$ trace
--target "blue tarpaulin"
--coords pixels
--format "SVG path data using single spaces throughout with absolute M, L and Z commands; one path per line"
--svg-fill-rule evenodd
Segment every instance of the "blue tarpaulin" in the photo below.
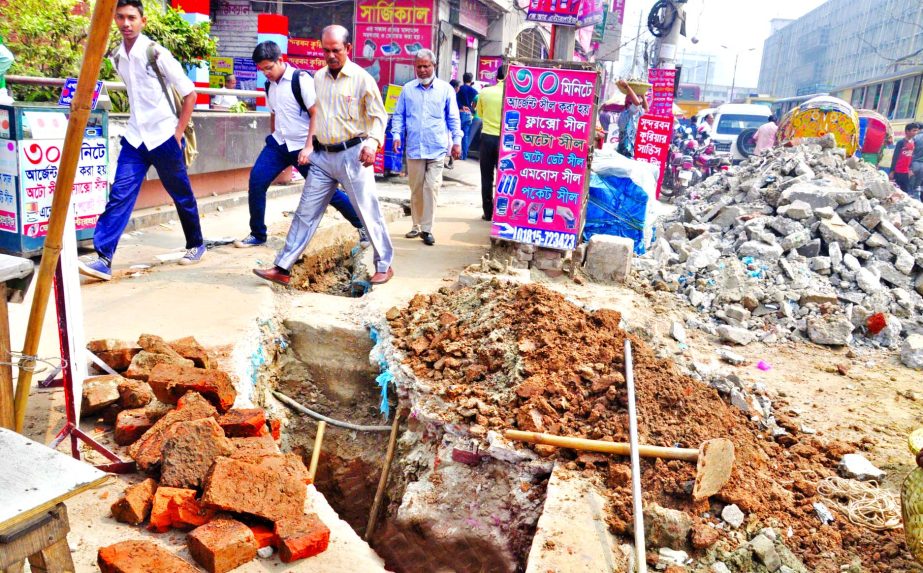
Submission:
M 639 255 L 644 254 L 648 244 L 645 235 L 645 226 L 648 222 L 648 194 L 638 185 L 633 182 L 630 178 L 612 175 L 601 175 L 594 172 L 591 175 L 585 225 L 583 231 L 583 240 L 588 241 L 595 233 L 628 238 L 634 240 L 634 252 Z

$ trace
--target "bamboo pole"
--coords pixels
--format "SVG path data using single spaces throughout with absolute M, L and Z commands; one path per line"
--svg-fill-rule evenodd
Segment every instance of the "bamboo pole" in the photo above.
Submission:
M 371 543 L 371 539 L 375 530 L 383 499 L 384 492 L 386 487 L 396 448 L 396 444 L 400 419 L 399 413 L 395 410 L 385 461 L 377 488 L 370 514 L 364 538 L 367 543 Z
M 45 240 L 23 350 L 23 356 L 19 364 L 19 376 L 15 396 L 16 431 L 22 433 L 33 373 L 36 362 L 34 358 L 38 349 L 54 274 L 61 250 L 61 240 L 70 205 L 76 168 L 102 60 L 105 54 L 117 0 L 96 0 L 83 60 L 63 146 L 47 234 Z
M 327 425 L 325 421 L 319 421 L 317 428 L 316 435 L 308 472 L 308 475 L 311 483 L 314 483 L 320 455 L 326 426 Z
M 7 295 L 8 291 L 6 284 L 2 283 L 0 287 L 0 427 L 15 430 L 15 419 L 13 402 L 14 390 L 12 371 L 11 345 Z
M 630 444 L 622 442 L 613 442 L 594 440 L 515 430 L 506 430 L 503 434 L 505 438 L 512 440 L 571 449 L 621 455 L 625 456 L 630 455 Z M 638 451 L 641 456 L 651 458 L 660 458 L 696 462 L 699 455 L 699 449 L 639 445 Z

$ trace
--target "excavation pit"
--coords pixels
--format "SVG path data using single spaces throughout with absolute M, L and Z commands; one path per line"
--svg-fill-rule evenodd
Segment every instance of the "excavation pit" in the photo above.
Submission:
M 290 286 L 299 290 L 352 298 L 361 297 L 368 292 L 370 285 L 369 281 L 372 256 L 372 248 L 362 248 L 354 243 L 343 241 L 306 254 L 292 267 Z

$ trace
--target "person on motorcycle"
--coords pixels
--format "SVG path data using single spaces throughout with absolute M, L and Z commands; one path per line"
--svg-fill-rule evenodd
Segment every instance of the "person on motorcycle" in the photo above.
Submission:
M 699 126 L 697 132 L 697 138 L 700 142 L 710 138 L 712 133 L 714 120 L 714 116 L 710 114 L 705 117 L 703 121 Z

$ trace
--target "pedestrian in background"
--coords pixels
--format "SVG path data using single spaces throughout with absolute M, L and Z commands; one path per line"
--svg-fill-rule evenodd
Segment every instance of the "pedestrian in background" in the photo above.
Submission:
M 316 107 L 314 130 L 313 153 L 309 156 L 310 170 L 283 249 L 279 252 L 271 269 L 254 269 L 254 273 L 266 280 L 284 285 L 290 283 L 290 270 L 307 247 L 338 185 L 343 186 L 367 231 L 374 254 L 376 273 L 369 279 L 372 284 L 385 284 L 392 276 L 393 248 L 375 191 L 373 167 L 377 151 L 384 141 L 386 123 L 388 118 L 378 87 L 371 75 L 348 57 L 352 48 L 349 31 L 338 24 L 323 28 L 321 41 L 326 63 L 315 75 Z
M 759 155 L 775 146 L 775 141 L 778 129 L 777 121 L 774 115 L 771 115 L 766 123 L 758 128 L 755 137 L 755 154 Z
M 494 184 L 495 173 L 498 163 L 500 132 L 504 80 L 505 76 L 505 69 L 502 65 L 497 72 L 497 84 L 482 89 L 478 96 L 476 105 L 477 113 L 482 118 L 482 128 L 480 140 L 479 161 L 480 165 L 482 204 L 483 211 L 482 220 L 492 221 Z
M 234 95 L 221 95 L 217 96 L 214 96 L 211 103 L 211 108 L 220 111 L 227 111 L 234 105 L 238 103 L 238 98 Z M 237 85 L 237 80 L 235 75 L 231 74 L 225 78 L 225 83 L 224 88 L 231 90 L 236 89 Z
M 474 77 L 472 73 L 467 72 L 463 74 L 463 80 L 464 84 L 459 87 L 456 98 L 458 108 L 460 115 L 461 128 L 463 135 L 460 158 L 467 161 L 471 140 L 471 132 L 474 114 L 478 97 L 478 91 L 472 86 Z
M 905 137 L 897 142 L 893 151 L 890 177 L 898 186 L 904 192 L 919 199 L 921 198 L 914 194 L 915 189 L 911 187 L 911 166 L 915 150 L 915 137 L 920 129 L 920 125 L 914 122 L 906 124 L 905 131 Z
M 626 109 L 620 113 L 617 122 L 619 133 L 619 140 L 617 152 L 626 157 L 633 159 L 636 134 L 640 117 L 648 110 L 648 104 L 645 98 L 637 96 L 626 80 L 620 79 L 617 84 L 625 94 Z
M 264 244 L 267 240 L 268 231 L 265 223 L 266 197 L 268 188 L 284 169 L 294 166 L 306 180 L 309 173 L 309 158 L 313 150 L 312 142 L 314 118 L 316 112 L 314 79 L 305 71 L 296 69 L 283 61 L 280 47 L 272 41 L 266 41 L 257 45 L 253 52 L 252 59 L 257 68 L 265 75 L 268 81 L 266 100 L 271 112 L 270 119 L 271 134 L 266 137 L 264 146 L 250 172 L 248 188 L 248 200 L 250 233 L 242 239 L 235 241 L 234 245 L 239 248 L 248 248 Z M 360 242 L 366 242 L 367 238 L 359 218 L 345 193 L 338 190 L 333 194 L 330 202 L 359 232 Z M 299 90 L 296 98 L 295 81 Z
M 115 13 L 115 22 L 123 39 L 112 61 L 126 87 L 130 109 L 130 115 L 118 158 L 115 176 L 104 211 L 98 219 L 94 234 L 94 246 L 97 256 L 90 261 L 79 261 L 78 268 L 81 274 L 103 280 L 110 280 L 112 260 L 119 241 L 128 223 L 143 181 L 151 165 L 155 168 L 163 186 L 174 202 L 186 240 L 186 251 L 178 264 L 185 265 L 197 264 L 206 252 L 195 198 L 187 172 L 184 155 L 184 131 L 191 118 L 196 99 L 194 85 L 181 65 L 167 49 L 153 42 L 142 32 L 147 22 L 141 0 L 118 0 Z M 178 114 L 174 112 L 167 91 L 171 85 L 182 98 L 182 106 Z M 151 70 L 151 65 L 157 65 L 159 73 Z M 166 85 L 161 86 L 161 75 Z
M 452 140 L 450 155 L 454 160 L 461 156 L 463 134 L 461 129 L 455 91 L 450 84 L 435 77 L 435 54 L 426 48 L 415 53 L 414 65 L 417 78 L 405 85 L 398 99 L 392 119 L 393 151 L 398 154 L 402 141 L 402 135 L 406 130 L 406 139 L 404 145 L 411 196 L 412 229 L 404 236 L 408 238 L 421 237 L 425 245 L 435 245 L 435 239 L 432 233 L 438 194 L 442 181 L 444 159 L 447 153 L 447 141 Z
M 919 197 L 921 188 L 923 185 L 923 130 L 919 130 L 917 135 L 913 137 L 914 148 L 912 156 L 911 171 L 910 194 Z

